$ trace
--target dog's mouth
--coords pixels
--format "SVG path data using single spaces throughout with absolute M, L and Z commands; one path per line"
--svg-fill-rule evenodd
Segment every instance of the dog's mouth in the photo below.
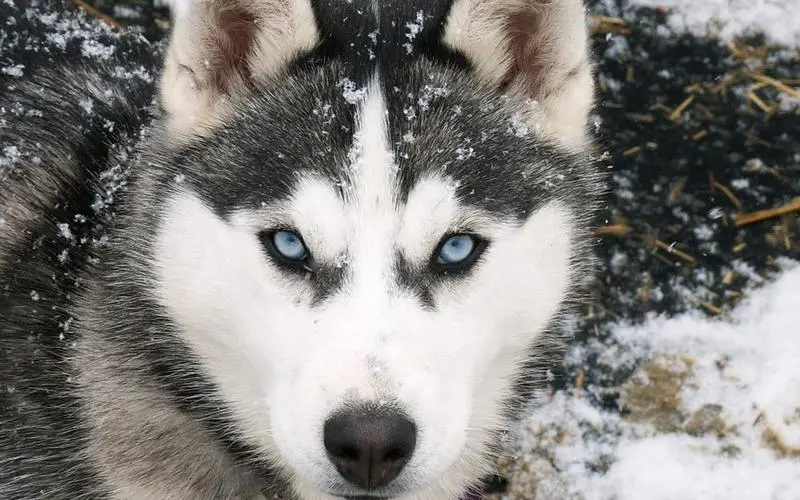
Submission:
M 362 495 L 360 496 L 348 496 L 340 497 L 344 500 L 391 500 L 391 497 L 366 496 Z M 474 491 L 470 491 L 460 498 L 459 500 L 483 500 L 483 495 L 479 493 Z
M 354 496 L 348 495 L 343 496 L 339 496 L 344 500 L 391 500 L 392 497 L 386 496 L 357 495 Z M 478 491 L 473 489 L 461 496 L 458 500 L 481 500 L 484 498 L 482 493 Z
M 493 476 L 484 480 L 484 484 L 480 486 L 476 486 L 472 487 L 462 494 L 457 500 L 484 500 L 486 493 L 502 493 L 506 491 L 507 483 L 507 479 L 501 476 Z M 363 494 L 355 495 L 336 493 L 328 493 L 343 500 L 391 500 L 397 496 L 397 494 L 391 495 L 375 495 Z
M 341 497 L 345 500 L 390 500 L 391 498 L 392 497 L 380 496 L 358 495 L 356 496 L 347 496 Z
M 373 495 L 363 494 L 355 495 L 336 493 L 332 493 L 332 496 L 339 498 L 343 500 L 391 500 L 395 496 L 381 495 Z
M 391 500 L 397 496 L 402 493 L 387 494 L 383 493 L 368 494 L 360 493 L 356 494 L 339 492 L 335 491 L 328 491 L 327 493 L 332 496 L 338 499 L 345 500 Z

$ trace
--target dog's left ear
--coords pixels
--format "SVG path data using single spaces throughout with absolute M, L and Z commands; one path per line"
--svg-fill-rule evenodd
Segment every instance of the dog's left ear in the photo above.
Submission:
M 535 101 L 539 111 L 531 113 L 531 120 L 535 120 L 544 133 L 570 147 L 584 147 L 588 142 L 587 118 L 593 107 L 594 89 L 588 46 L 588 31 L 585 8 L 581 0 L 455 0 L 445 26 L 443 42 L 451 48 L 465 54 L 473 65 L 479 77 L 516 95 L 522 95 Z

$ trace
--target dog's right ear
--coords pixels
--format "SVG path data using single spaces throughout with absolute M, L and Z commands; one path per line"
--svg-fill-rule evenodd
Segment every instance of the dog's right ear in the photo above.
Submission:
M 313 12 L 309 0 L 180 0 L 180 8 L 173 9 L 173 28 L 159 87 L 161 103 L 167 115 L 169 134 L 187 135 L 201 133 L 224 117 L 228 107 L 228 98 L 257 81 L 267 79 L 278 72 L 289 61 L 299 53 L 310 50 L 318 43 L 319 37 Z

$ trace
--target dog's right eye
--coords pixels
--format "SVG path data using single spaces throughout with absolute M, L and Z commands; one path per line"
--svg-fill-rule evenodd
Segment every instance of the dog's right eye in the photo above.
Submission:
M 292 268 L 300 270 L 311 271 L 310 263 L 310 256 L 306 246 L 302 238 L 298 233 L 287 230 L 275 230 L 273 231 L 266 231 L 260 234 L 260 239 L 270 255 L 279 263 Z
M 272 241 L 275 248 L 283 257 L 293 260 L 303 260 L 307 255 L 307 250 L 302 240 L 298 234 L 287 231 L 275 231 L 272 236 Z

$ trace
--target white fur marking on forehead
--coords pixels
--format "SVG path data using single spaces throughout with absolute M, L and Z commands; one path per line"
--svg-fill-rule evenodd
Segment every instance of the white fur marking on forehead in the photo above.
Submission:
M 457 182 L 432 176 L 418 181 L 409 194 L 407 202 L 402 212 L 398 243 L 406 259 L 419 264 L 430 257 L 438 244 L 448 233 L 473 232 L 489 239 L 499 238 L 511 231 L 516 225 L 513 220 L 496 217 L 477 207 L 461 203 L 457 196 Z
M 334 186 L 327 181 L 314 177 L 307 177 L 302 179 L 298 183 L 290 205 L 290 210 L 286 217 L 302 235 L 308 249 L 315 258 L 325 260 L 337 260 L 346 250 L 345 244 L 347 232 L 346 209 Z
M 376 76 L 360 103 L 357 115 L 357 126 L 350 156 L 351 166 L 352 191 L 348 197 L 352 203 L 349 208 L 352 226 L 349 245 L 353 263 L 354 278 L 372 281 L 384 277 L 392 262 L 398 222 L 396 206 L 396 173 L 397 169 L 388 136 L 387 107 Z
M 410 193 L 402 217 L 402 224 L 398 240 L 407 259 L 414 261 L 420 261 L 427 258 L 435 246 L 445 233 L 452 228 L 459 214 L 463 214 L 456 199 L 455 184 L 438 178 L 426 178 L 416 184 Z
M 352 148 L 350 152 L 351 167 L 357 198 L 362 205 L 370 200 L 393 200 L 396 167 L 390 145 L 388 135 L 387 107 L 376 76 L 374 81 L 368 86 L 359 107 L 357 114 L 357 127 L 354 135 Z

